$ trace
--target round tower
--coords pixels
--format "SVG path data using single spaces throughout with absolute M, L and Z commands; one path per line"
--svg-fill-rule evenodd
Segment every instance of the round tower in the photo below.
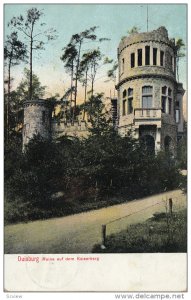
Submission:
M 51 138 L 50 137 L 51 111 L 47 101 L 43 99 L 38 99 L 34 100 L 28 100 L 24 102 L 24 114 L 23 135 L 23 148 L 29 141 L 33 136 L 38 134 L 44 138 L 47 139 Z
M 131 126 L 134 131 L 136 137 L 144 139 L 154 150 L 164 149 L 168 149 L 172 151 L 176 148 L 176 131 L 175 114 L 176 84 L 176 54 L 175 41 L 168 38 L 168 32 L 163 26 L 158 29 L 150 32 L 132 34 L 121 40 L 118 50 L 119 72 L 119 81 L 117 86 L 118 94 L 118 108 L 119 122 L 118 127 L 120 135 L 125 135 Z

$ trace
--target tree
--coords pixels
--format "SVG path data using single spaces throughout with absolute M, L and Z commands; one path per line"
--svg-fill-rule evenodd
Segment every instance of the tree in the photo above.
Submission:
M 110 80 L 113 81 L 114 85 L 115 87 L 116 82 L 117 75 L 118 63 L 117 61 L 112 62 L 114 61 L 112 59 L 111 63 L 113 62 L 112 68 L 108 70 L 107 75 L 109 79 L 110 82 Z M 114 97 L 115 95 L 115 88 L 114 86 Z
M 74 76 L 74 88 L 75 86 L 74 93 L 74 100 L 73 115 L 75 118 L 75 114 L 77 95 L 78 83 L 80 71 L 80 66 L 81 52 L 83 43 L 87 40 L 95 41 L 97 37 L 94 33 L 97 27 L 95 26 L 94 26 L 80 33 L 79 33 L 72 35 L 71 39 L 68 45 L 63 49 L 64 51 L 63 55 L 61 56 L 61 60 L 66 63 L 65 64 L 66 69 L 70 71 L 71 77 L 71 92 L 72 90 L 73 85 L 72 81 Z
M 72 107 L 73 98 L 73 94 L 75 90 L 74 86 L 73 86 L 74 68 L 76 61 L 77 55 L 77 51 L 75 47 L 75 46 L 70 43 L 65 47 L 63 48 L 64 52 L 60 59 L 65 63 L 66 72 L 70 74 L 70 82 L 71 80 L 69 92 L 70 96 L 70 104 Z
M 4 51 L 4 58 L 7 63 L 8 72 L 8 76 L 7 83 L 8 84 L 6 104 L 6 130 L 7 128 L 6 135 L 6 140 L 8 143 L 9 139 L 9 126 L 10 128 L 9 119 L 10 110 L 9 112 L 11 96 L 11 67 L 17 65 L 26 58 L 26 47 L 18 38 L 18 33 L 14 31 L 8 36 L 5 42 Z
M 28 87 L 30 83 L 31 78 L 30 69 L 29 71 L 26 67 L 24 70 L 24 77 L 18 86 L 16 90 L 17 98 L 18 104 L 19 102 L 22 106 L 23 101 L 27 99 L 28 95 Z M 43 97 L 45 93 L 45 90 L 46 86 L 42 86 L 37 75 L 33 73 L 32 74 L 32 84 L 31 95 L 33 99 L 38 98 L 36 99 Z
M 118 64 L 115 60 L 112 67 L 109 71 L 108 69 L 107 75 L 109 78 L 110 79 L 115 82 L 116 80 L 116 76 L 117 76 L 116 72 L 118 67 Z
M 89 61 L 90 67 L 90 74 L 89 76 L 91 84 L 91 96 L 93 96 L 94 92 L 94 85 L 95 79 L 97 72 L 97 71 L 99 67 L 99 63 L 101 60 L 102 56 L 100 50 L 98 49 L 100 48 L 96 49 L 90 52 L 90 57 Z
M 134 26 L 126 32 L 129 34 L 131 34 L 138 33 L 140 29 L 138 27 Z
M 77 50 L 76 64 L 75 73 L 75 87 L 74 104 L 74 111 L 75 111 L 77 95 L 77 86 L 79 77 L 80 61 L 81 51 L 82 45 L 85 40 L 92 40 L 90 41 L 96 40 L 97 36 L 94 33 L 97 27 L 95 26 L 93 27 L 91 27 L 91 28 L 84 31 L 79 34 L 74 34 L 71 39 L 71 44 L 73 44 Z
M 30 77 L 30 72 L 29 70 L 25 68 L 24 71 L 24 76 L 20 83 L 14 91 L 11 91 L 10 95 L 9 108 L 9 136 L 13 135 L 18 134 L 23 122 L 23 103 L 28 97 L 28 89 Z M 33 81 L 32 90 L 32 94 L 33 98 L 40 98 L 44 96 L 46 86 L 42 86 L 40 82 L 38 76 L 33 73 L 32 77 Z
M 182 169 L 187 169 L 187 123 L 188 122 L 184 121 L 184 130 L 182 138 L 178 141 L 177 150 L 177 154 L 178 166 Z
M 139 33 L 140 29 L 138 27 L 134 26 L 126 32 L 130 35 L 132 34 Z M 122 42 L 126 37 L 127 36 L 122 36 L 121 38 Z
M 42 30 L 38 29 L 38 26 L 42 27 L 47 24 L 43 23 L 39 24 L 40 20 L 44 13 L 36 8 L 32 8 L 28 10 L 27 11 L 26 16 L 21 15 L 18 17 L 13 17 L 9 23 L 8 25 L 18 30 L 23 34 L 26 39 L 26 42 L 28 46 L 29 58 L 29 66 L 30 74 L 29 87 L 29 91 L 28 95 L 30 100 L 32 99 L 32 87 L 33 83 L 32 82 L 33 78 L 32 73 L 33 75 L 33 51 L 35 50 L 39 51 L 44 49 L 45 41 L 49 40 L 48 41 L 52 40 L 56 38 L 56 32 L 57 31 L 52 28 L 46 30 Z M 41 37 L 41 39 L 38 38 Z
M 177 79 L 179 83 L 179 62 L 180 58 L 184 57 L 185 55 L 185 53 L 181 51 L 185 49 L 185 45 L 182 39 L 177 39 L 176 44 L 176 65 Z
M 86 110 L 88 114 L 91 125 L 91 127 L 89 129 L 92 135 L 100 136 L 108 133 L 109 132 L 113 132 L 113 127 L 112 125 L 110 113 L 107 111 L 106 112 L 105 106 L 103 103 L 103 98 L 102 100 L 103 94 L 98 94 L 96 95 L 92 95 L 86 105 Z
M 84 104 L 83 121 L 85 118 L 85 107 L 87 98 L 87 94 L 88 78 L 88 72 L 90 65 L 89 67 L 90 59 L 90 53 L 88 52 L 83 54 L 82 59 L 80 63 L 80 80 L 82 83 L 84 87 Z
M 94 84 L 97 71 L 99 67 L 99 63 L 102 57 L 100 50 L 99 51 L 99 48 L 87 52 L 83 54 L 80 64 L 80 72 L 79 70 L 80 75 L 80 79 L 84 86 L 85 87 L 84 92 L 84 105 L 85 107 L 87 96 L 87 91 L 88 81 L 90 81 L 91 88 L 90 92 L 92 98 L 94 91 Z M 85 116 L 85 111 L 84 109 L 83 120 Z
M 81 78 L 81 62 L 82 56 L 84 60 L 84 58 L 82 54 L 82 46 L 87 43 L 95 42 L 99 43 L 110 40 L 107 38 L 100 38 L 98 39 L 96 34 L 95 33 L 96 28 L 97 30 L 97 26 L 94 26 L 89 28 L 82 32 L 72 35 L 70 41 L 67 45 L 67 46 L 63 48 L 64 52 L 62 56 L 61 55 L 61 60 L 65 63 L 65 67 L 67 71 L 70 74 L 71 78 L 71 97 L 73 96 L 72 91 L 74 91 L 74 98 L 73 103 L 74 101 L 73 110 L 73 119 L 74 119 L 76 112 L 76 107 L 78 88 L 78 83 Z M 88 50 L 87 52 L 88 52 L 92 50 Z M 74 84 L 73 86 L 73 82 L 74 80 Z M 87 85 L 86 88 L 87 90 Z

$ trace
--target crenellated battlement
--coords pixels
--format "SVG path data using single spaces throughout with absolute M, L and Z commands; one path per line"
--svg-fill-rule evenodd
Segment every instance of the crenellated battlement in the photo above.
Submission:
M 168 34 L 168 32 L 166 28 L 162 26 L 157 29 L 150 32 L 133 33 L 126 37 L 122 39 L 119 45 L 118 52 L 119 55 L 124 49 L 125 48 L 138 43 L 153 42 L 153 41 L 158 42 L 161 44 L 165 44 L 172 48 L 175 52 L 175 40 L 173 39 L 169 39 Z
M 52 137 L 54 138 L 58 138 L 64 136 L 76 137 L 80 138 L 84 138 L 88 136 L 89 134 L 89 130 L 87 129 L 91 127 L 91 123 L 90 122 L 82 121 L 67 122 L 63 120 L 58 120 L 52 119 L 51 124 L 51 129 Z

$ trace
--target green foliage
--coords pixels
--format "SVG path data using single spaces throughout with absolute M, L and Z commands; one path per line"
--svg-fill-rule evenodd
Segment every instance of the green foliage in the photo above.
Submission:
M 129 35 L 139 33 L 140 30 L 141 29 L 136 26 L 134 26 L 127 31 L 127 32 Z M 127 36 L 122 36 L 121 38 L 122 42 L 126 37 Z
M 92 96 L 88 104 L 92 126 L 89 137 L 83 140 L 75 139 L 71 140 L 66 137 L 60 138 L 57 142 L 44 140 L 40 136 L 36 136 L 29 142 L 23 154 L 19 145 L 16 145 L 16 140 L 6 148 L 5 157 L 5 183 L 6 209 L 6 222 L 11 222 L 50 217 L 70 214 L 122 202 L 176 188 L 178 188 L 182 180 L 182 176 L 178 173 L 178 168 L 171 156 L 162 152 L 155 155 L 148 152 L 137 139 L 134 139 L 131 132 L 125 137 L 121 137 L 116 133 L 111 125 L 107 115 L 103 113 L 102 95 Z M 25 217 L 22 213 L 22 210 L 26 210 Z M 18 207 L 22 208 L 19 215 Z
M 30 72 L 26 67 L 24 70 L 24 77 L 18 86 L 16 90 L 16 100 L 21 103 L 28 98 L 28 90 L 30 83 Z M 46 86 L 42 86 L 37 75 L 33 73 L 32 76 L 32 98 L 34 99 L 38 99 L 44 96 L 45 92 Z
M 84 88 L 84 103 L 86 103 L 87 95 L 87 88 L 89 83 L 90 89 L 89 93 L 94 94 L 94 88 L 95 78 L 97 74 L 103 56 L 101 53 L 99 48 L 87 50 L 83 49 L 85 43 L 97 42 L 99 43 L 110 40 L 107 38 L 98 38 L 95 32 L 98 27 L 94 26 L 79 33 L 73 34 L 68 44 L 62 49 L 64 52 L 60 58 L 63 62 L 67 73 L 69 73 L 70 77 L 70 99 L 72 107 L 72 121 L 76 118 L 78 111 L 76 110 L 77 102 L 78 87 L 78 83 L 81 82 Z M 110 63 L 109 59 L 105 59 L 104 63 Z M 85 111 L 83 115 L 83 121 L 85 117 Z
M 138 33 L 140 30 L 138 27 L 134 26 L 129 30 L 127 31 L 129 35 L 130 34 Z
M 42 22 L 40 24 L 40 20 L 43 16 L 43 14 L 42 10 L 38 10 L 38 9 L 34 7 L 29 9 L 28 9 L 25 14 L 26 15 L 21 15 L 17 17 L 13 17 L 8 24 L 11 28 L 18 30 L 23 35 L 29 56 L 29 62 L 30 70 L 29 72 L 30 74 L 28 95 L 29 99 L 32 99 L 32 91 L 33 79 L 32 75 L 33 65 L 33 52 L 36 51 L 44 50 L 45 48 L 44 47 L 47 42 L 48 41 L 53 40 L 57 38 L 56 31 L 56 30 L 52 28 L 48 29 L 43 29 L 44 25 L 46 25 L 46 24 Z
M 108 69 L 107 75 L 109 79 L 115 81 L 116 79 L 117 74 L 116 74 L 118 66 L 118 63 L 115 61 L 113 64 L 112 68 L 109 70 Z
M 187 136 L 183 136 L 178 142 L 177 153 L 178 166 L 182 169 L 187 169 Z
M 12 108 L 14 100 L 12 91 L 11 90 L 11 82 L 13 78 L 11 78 L 11 75 L 12 67 L 19 64 L 19 63 L 27 58 L 27 52 L 25 44 L 21 42 L 18 38 L 18 33 L 14 30 L 10 35 L 6 37 L 4 49 L 4 55 L 5 63 L 7 66 L 7 79 L 5 79 L 5 83 L 7 83 L 7 93 L 5 93 L 5 108 L 6 106 L 4 117 L 6 122 L 5 123 L 5 139 L 7 143 L 9 142 L 10 134 L 14 124 L 12 116 Z
M 4 163 L 5 184 L 7 183 L 7 179 L 8 180 L 13 176 L 14 176 L 15 171 L 20 168 L 20 166 L 22 163 L 23 158 L 22 151 L 21 136 L 19 135 L 15 135 L 17 136 L 12 136 L 12 137 L 9 144 L 5 144 L 4 153 L 4 158 L 5 156 Z
M 180 57 L 184 57 L 185 55 L 185 51 L 184 53 L 185 47 L 184 41 L 180 38 L 176 40 L 176 46 L 177 56 Z M 183 53 L 182 51 L 183 49 Z
M 18 33 L 15 31 L 13 31 L 10 35 L 6 37 L 6 39 L 4 49 L 4 56 L 5 62 L 9 63 L 8 64 L 8 67 L 14 66 L 19 64 L 19 63 L 27 58 L 26 51 L 26 45 L 19 40 L 18 37 Z
M 111 124 L 111 118 L 109 112 L 105 111 L 105 105 L 104 107 L 102 96 L 103 98 L 103 94 L 99 94 L 95 95 L 92 95 L 86 105 L 85 109 L 88 115 L 91 126 L 89 129 L 90 132 L 94 135 L 102 135 L 113 130 Z
M 7 136 L 7 125 L 9 128 L 9 137 L 10 135 L 9 141 L 11 144 L 11 138 L 12 140 L 13 136 L 18 136 L 19 132 L 20 126 L 23 122 L 23 103 L 27 98 L 28 100 L 28 90 L 30 83 L 30 72 L 29 70 L 25 68 L 24 71 L 24 77 L 16 89 L 5 95 L 5 103 L 9 105 L 8 114 L 8 121 L 7 118 L 7 110 L 6 108 L 4 116 L 5 122 L 5 139 Z M 45 90 L 46 86 L 42 86 L 40 82 L 38 76 L 33 73 L 32 77 L 33 81 L 32 88 L 32 97 L 37 99 L 43 97 L 45 93 Z
M 84 53 L 81 60 L 80 65 L 79 76 L 84 85 L 87 87 L 88 83 L 89 80 L 90 82 L 91 88 L 90 93 L 91 91 L 91 95 L 93 95 L 94 89 L 94 85 L 95 79 L 99 66 L 99 64 L 102 58 L 102 57 L 99 47 L 98 49 L 94 49 L 90 51 Z
M 95 31 L 98 28 L 95 26 L 89 28 L 82 32 L 72 35 L 70 41 L 67 45 L 67 46 L 63 48 L 64 52 L 61 57 L 60 59 L 64 62 L 65 66 L 66 69 L 69 73 L 71 77 L 71 100 L 72 102 L 73 94 L 73 80 L 75 80 L 74 93 L 74 102 L 73 117 L 75 117 L 76 102 L 78 89 L 78 80 L 80 79 L 81 75 L 81 70 L 80 66 L 82 47 L 85 41 L 95 41 L 97 38 Z
M 120 233 L 109 236 L 106 240 L 106 249 L 102 250 L 101 249 L 100 245 L 95 245 L 92 252 L 99 253 L 149 253 L 162 252 L 160 253 L 169 252 L 187 252 L 187 214 L 186 210 L 184 210 L 179 212 L 175 212 L 172 217 L 168 217 L 168 224 L 167 221 L 167 217 L 166 213 L 156 214 L 150 219 L 143 223 L 132 225 L 125 231 L 121 231 Z
M 176 50 L 176 72 L 178 83 L 179 81 L 179 62 L 180 58 L 184 57 L 185 55 L 185 46 L 184 41 L 180 38 L 176 40 L 176 46 L 175 44 Z

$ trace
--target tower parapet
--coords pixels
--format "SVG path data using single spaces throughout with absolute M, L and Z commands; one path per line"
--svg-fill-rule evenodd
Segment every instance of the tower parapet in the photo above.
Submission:
M 130 80 L 138 78 L 141 76 L 149 77 L 147 76 L 151 75 L 156 78 L 162 77 L 167 80 L 176 81 L 176 50 L 175 43 L 174 39 L 169 39 L 167 30 L 163 26 L 158 29 L 150 32 L 136 33 L 130 35 L 125 38 L 120 42 L 118 50 L 119 68 L 119 81 L 118 86 Z

